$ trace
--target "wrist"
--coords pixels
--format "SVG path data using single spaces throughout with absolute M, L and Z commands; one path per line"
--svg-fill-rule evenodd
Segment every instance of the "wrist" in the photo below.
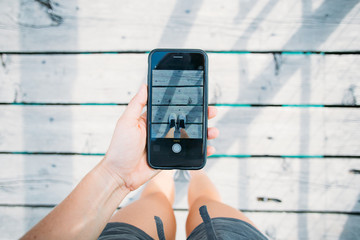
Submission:
M 105 182 L 108 186 L 112 186 L 115 191 L 120 191 L 127 194 L 131 191 L 126 185 L 125 181 L 117 174 L 114 171 L 107 163 L 104 159 L 95 167 L 101 176 L 105 181 Z

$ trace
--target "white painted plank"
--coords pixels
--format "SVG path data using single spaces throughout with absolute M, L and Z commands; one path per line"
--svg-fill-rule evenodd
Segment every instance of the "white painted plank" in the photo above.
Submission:
M 360 126 L 360 111 L 357 109 L 333 108 L 306 108 L 280 107 L 276 108 L 270 107 L 248 108 L 218 107 L 218 116 L 209 124 L 219 128 L 220 132 L 220 136 L 211 143 L 218 149 L 218 154 L 246 154 L 255 155 L 259 154 L 274 155 L 359 155 L 360 145 L 358 140 L 360 137 L 360 132 L 355 130 Z
M 219 191 L 224 202 L 240 209 L 273 210 L 286 210 L 295 209 L 301 211 L 313 210 L 316 211 L 328 211 L 331 209 L 338 211 L 341 209 L 351 212 L 360 211 L 360 206 L 359 202 L 360 198 L 360 175 L 350 173 L 350 169 L 360 169 L 360 161 L 357 159 L 332 159 L 326 158 L 322 159 L 312 158 L 307 159 L 293 158 L 285 158 L 281 159 L 271 158 L 220 158 L 209 160 L 205 169 Z M 259 198 L 268 198 L 281 200 L 281 202 L 269 201 L 259 201 Z
M 218 189 L 225 203 L 239 209 L 267 211 L 277 210 L 282 211 L 327 211 L 360 212 L 360 192 L 358 187 L 360 183 L 360 175 L 349 173 L 351 169 L 360 169 L 360 161 L 356 159 L 307 159 L 287 158 L 283 159 L 277 158 L 222 158 L 216 159 L 210 158 L 206 166 L 205 170 Z M 58 204 L 68 195 L 85 174 L 89 171 L 101 160 L 101 156 L 32 155 L 0 155 L 0 160 L 2 167 L 0 171 L 0 204 L 42 204 L 47 205 Z M 176 181 L 176 200 L 173 208 L 187 209 L 187 184 L 180 181 Z M 136 191 L 127 197 L 122 206 L 138 198 L 140 191 Z M 258 201 L 259 197 L 273 198 L 281 200 L 281 202 L 267 201 Z
M 170 88 L 164 87 L 155 87 L 153 88 L 152 89 L 152 104 L 155 105 L 162 105 L 166 104 L 173 105 L 179 104 L 177 105 L 189 105 L 194 104 L 198 105 L 203 104 L 203 87 L 174 87 Z
M 72 102 L 85 103 L 110 102 L 127 103 L 139 88 L 141 84 L 146 82 L 147 76 L 147 60 L 145 55 L 133 55 L 128 55 L 30 55 L 26 56 L 20 55 L 5 55 L 4 67 L 0 67 L 0 98 L 2 102 L 15 102 L 19 101 L 32 102 L 67 103 Z
M 184 71 L 180 70 L 153 70 L 152 73 L 153 81 L 152 85 L 155 86 L 186 86 L 203 85 L 203 77 L 204 71 L 196 70 L 188 70 Z
M 168 123 L 168 121 L 170 113 L 174 113 L 179 116 L 179 115 L 184 114 L 186 117 L 186 123 L 202 123 L 202 114 L 203 106 L 153 106 L 152 109 L 152 123 Z
M 281 240 L 290 239 L 299 240 L 306 239 L 313 240 L 322 239 L 326 240 L 345 239 L 359 239 L 360 225 L 360 217 L 355 215 L 304 213 L 305 214 L 287 213 L 245 213 L 255 224 L 257 227 L 271 239 Z M 11 207 L 0 207 L 0 230 L 2 234 L 2 239 L 18 239 L 49 212 L 52 208 L 33 208 Z M 185 239 L 185 226 L 184 222 L 188 212 L 179 211 L 175 211 L 175 218 L 182 222 L 177 222 L 177 228 L 176 239 Z
M 360 55 L 279 55 L 265 54 L 209 54 L 209 103 L 264 104 L 323 104 L 354 105 L 359 104 L 360 100 L 359 70 L 360 60 Z M 122 54 L 118 55 L 106 54 L 92 54 L 90 55 L 2 55 L 3 65 L 0 65 L 0 102 L 90 103 L 127 103 L 136 92 L 142 83 L 147 82 L 147 54 Z
M 358 140 L 360 136 L 359 126 L 360 112 L 357 108 L 315 108 L 281 107 L 218 107 L 218 116 L 213 120 L 209 121 L 209 125 L 218 127 L 221 135 L 215 140 L 210 141 L 210 144 L 216 146 L 218 154 L 273 155 L 355 155 L 359 156 L 360 145 Z M 1 105 L 0 110 L 1 115 L 0 122 L 0 151 L 61 152 L 104 153 L 108 146 L 117 120 L 125 108 L 124 106 L 27 106 Z
M 122 0 L 99 1 L 90 5 L 85 1 L 62 0 L 55 2 L 51 2 L 51 9 L 36 1 L 5 0 L 0 2 L 0 51 L 93 51 L 126 50 L 148 50 L 158 47 L 193 48 L 201 48 L 209 50 L 316 50 L 320 51 L 349 50 L 356 50 L 360 49 L 359 32 L 359 5 L 357 0 L 343 1 L 321 1 L 301 2 L 294 0 L 268 1 L 264 0 L 256 1 L 231 1 L 223 2 L 214 0 L 194 1 L 159 0 L 150 2 Z

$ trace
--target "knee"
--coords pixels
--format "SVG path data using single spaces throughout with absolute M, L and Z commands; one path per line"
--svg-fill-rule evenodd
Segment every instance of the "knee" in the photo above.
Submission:
M 152 193 L 142 198 L 143 201 L 144 199 L 143 203 L 146 203 L 146 207 L 154 210 L 154 212 L 158 213 L 158 215 L 166 216 L 172 218 L 174 215 L 172 205 L 168 199 L 164 194 L 160 192 L 155 192 L 157 193 Z
M 207 196 L 208 195 L 200 195 L 200 196 L 193 200 L 189 207 L 190 210 L 195 209 L 195 210 L 197 209 L 198 210 L 201 206 L 206 205 L 207 205 L 211 204 L 215 202 L 219 202 L 221 201 L 217 201 L 212 198 Z
M 160 192 L 156 192 L 148 194 L 140 199 L 146 199 L 149 203 L 156 205 L 168 206 L 168 205 L 172 208 L 171 204 L 169 200 L 164 193 Z
M 152 193 L 146 196 L 144 200 L 146 201 L 146 207 L 152 209 L 154 217 L 155 216 L 156 216 L 160 217 L 163 223 L 166 237 L 168 239 L 175 239 L 176 229 L 176 220 L 172 205 L 168 199 L 163 193 L 158 192 L 156 193 Z

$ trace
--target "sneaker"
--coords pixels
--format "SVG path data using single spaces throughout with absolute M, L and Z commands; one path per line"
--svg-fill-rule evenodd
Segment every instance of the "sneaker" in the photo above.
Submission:
M 174 127 L 175 127 L 176 119 L 177 117 L 175 113 L 171 113 L 169 116 L 169 127 L 170 129 Z
M 182 114 L 181 113 L 178 117 L 178 128 L 181 129 L 179 128 L 184 128 L 185 130 L 186 119 L 186 115 Z

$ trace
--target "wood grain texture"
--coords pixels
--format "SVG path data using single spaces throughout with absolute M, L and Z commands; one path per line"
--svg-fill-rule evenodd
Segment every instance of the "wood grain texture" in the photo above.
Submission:
M 359 105 L 360 99 L 360 84 L 358 80 L 360 76 L 360 56 L 356 55 L 284 55 L 262 54 L 209 54 L 209 103 L 260 104 L 314 104 Z M 147 82 L 147 55 L 127 54 L 116 55 L 108 54 L 92 55 L 2 55 L 3 65 L 0 65 L 0 102 L 90 103 L 128 103 L 139 88 L 141 84 Z
M 289 158 L 223 158 L 215 159 L 209 158 L 205 170 L 219 191 L 224 202 L 238 209 L 268 211 L 323 211 L 360 212 L 360 193 L 358 187 L 360 183 L 360 175 L 351 173 L 351 169 L 360 169 L 360 162 L 356 159 L 319 159 L 313 158 L 309 159 Z M 101 160 L 101 156 L 31 155 L 1 155 L 0 160 L 3 166 L 0 170 L 0 204 L 35 204 L 46 205 L 57 204 L 65 198 L 82 178 L 89 171 Z M 176 182 L 176 197 L 174 208 L 187 209 L 187 185 L 180 180 Z M 140 190 L 129 195 L 120 206 L 125 205 L 139 197 Z M 266 201 L 258 201 L 261 197 L 277 199 L 282 202 Z
M 1 26 L 0 35 L 0 51 L 107 51 L 150 50 L 157 47 L 200 48 L 208 50 L 281 50 L 315 50 L 319 51 L 356 50 L 360 48 L 359 33 L 359 5 L 357 0 L 341 1 L 332 0 L 324 1 L 299 2 L 295 0 L 267 1 L 263 0 L 255 2 L 249 1 L 220 2 L 215 0 L 193 1 L 174 1 L 160 0 L 148 2 L 124 0 L 120 1 L 112 0 L 104 2 L 100 1 L 90 5 L 85 1 L 62 0 L 52 4 L 48 7 L 38 1 L 5 0 L 0 3 Z
M 175 113 L 178 116 L 183 113 L 186 117 L 186 123 L 202 123 L 202 111 L 203 107 L 201 106 L 153 106 L 152 109 L 152 122 L 155 123 L 168 123 L 169 116 L 171 113 Z
M 218 154 L 285 155 L 353 155 L 359 156 L 359 150 L 360 146 L 358 142 L 360 138 L 359 126 L 360 112 L 355 108 L 315 108 L 281 107 L 218 107 L 218 116 L 213 120 L 209 121 L 209 126 L 219 127 L 220 135 L 216 140 L 212 140 L 209 144 L 214 145 Z M 27 106 L 1 105 L 0 110 L 1 115 L 0 122 L 0 151 L 70 152 L 91 153 L 104 153 L 107 149 L 117 120 L 126 107 L 122 106 Z
M 172 88 L 166 87 L 153 87 L 152 90 L 152 104 L 155 105 L 177 105 L 175 104 L 184 105 L 189 105 L 194 104 L 198 105 L 203 104 L 203 87 L 170 87 Z
M 298 108 L 294 107 L 278 108 L 268 107 L 246 108 L 218 107 L 218 115 L 213 121 L 209 121 L 210 125 L 218 127 L 220 131 L 220 136 L 211 143 L 218 149 L 219 154 L 247 154 L 254 155 L 258 154 L 281 155 L 354 155 L 359 156 L 359 150 L 360 146 L 357 140 L 360 136 L 356 130 L 359 126 L 360 113 L 357 109 L 333 108 Z
M 356 187 L 360 183 L 360 179 L 359 175 L 350 173 L 350 169 L 358 169 L 360 166 L 358 159 L 318 159 L 312 158 L 308 159 L 290 158 L 279 159 L 273 158 L 243 158 L 239 159 L 231 158 L 220 158 L 218 159 L 209 159 L 206 170 L 211 179 L 218 188 L 224 202 L 239 209 L 278 210 L 285 210 L 296 209 L 302 211 L 310 210 L 321 211 L 327 211 L 345 209 L 350 212 L 355 212 L 360 210 L 360 190 Z M 261 198 L 277 199 L 282 202 L 270 201 L 261 201 Z
M 100 105 L 110 103 L 127 104 L 147 77 L 147 54 L 141 53 L 157 47 L 196 48 L 222 52 L 209 54 L 209 104 L 225 104 L 232 107 L 219 107 L 219 116 L 209 124 L 218 127 L 221 133 L 219 138 L 209 143 L 215 146 L 219 155 L 271 155 L 314 156 L 318 158 L 210 158 L 205 169 L 220 192 L 225 203 L 240 209 L 260 211 L 246 214 L 272 239 L 360 239 L 360 204 L 359 179 L 360 162 L 358 158 L 319 158 L 323 155 L 348 156 L 360 156 L 360 113 L 358 108 L 315 108 L 314 105 L 358 106 L 360 101 L 360 54 L 341 55 L 290 53 L 247 54 L 252 51 L 278 52 L 299 51 L 353 51 L 358 52 L 360 48 L 360 5 L 358 0 L 337 1 L 333 0 L 298 1 L 294 0 L 222 1 L 161 0 L 149 1 L 111 0 L 94 2 L 65 0 L 51 1 L 17 0 L 2 0 L 0 4 L 0 52 L 77 53 L 112 51 L 129 52 L 124 54 L 0 54 L 0 104 L 0 126 L 0 151 L 9 152 L 104 153 L 108 147 L 115 124 L 125 107 Z M 14 239 L 20 236 L 49 212 L 51 208 L 15 207 L 15 204 L 57 204 L 71 191 L 80 180 L 103 156 L 0 154 L 0 230 L 2 239 Z M 186 182 L 177 181 L 175 208 L 187 210 Z M 182 222 L 177 235 L 177 239 L 185 239 L 183 229 L 187 211 L 176 211 L 176 218 Z M 307 105 L 305 108 L 283 107 L 233 107 L 239 104 L 282 105 Z M 128 195 L 121 206 L 138 199 L 140 189 Z M 48 106 L 43 104 L 89 104 L 94 106 Z M 182 103 L 195 93 L 181 92 Z M 40 103 L 41 106 L 22 106 L 22 103 Z M 162 92 L 167 102 L 171 99 Z M 191 103 L 199 98 L 191 97 Z M 289 213 L 297 210 L 305 213 Z M 20 103 L 15 106 L 6 103 Z
M 153 70 L 152 73 L 153 80 L 152 85 L 155 86 L 195 86 L 193 85 L 202 86 L 203 84 L 203 77 L 204 71 L 190 70 L 183 71 L 179 70 Z

